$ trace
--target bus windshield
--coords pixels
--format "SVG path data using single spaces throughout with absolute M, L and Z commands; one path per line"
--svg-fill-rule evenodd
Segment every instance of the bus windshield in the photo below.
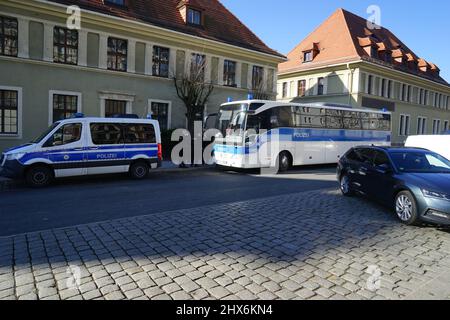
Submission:
M 220 109 L 219 114 L 217 120 L 218 122 L 216 128 L 220 130 L 220 131 L 224 137 L 228 134 L 229 129 L 234 128 L 241 123 L 241 125 L 245 125 L 245 122 L 240 122 L 242 121 L 242 116 L 239 115 L 244 112 L 247 108 L 249 104 L 235 104 L 229 105 L 224 106 Z

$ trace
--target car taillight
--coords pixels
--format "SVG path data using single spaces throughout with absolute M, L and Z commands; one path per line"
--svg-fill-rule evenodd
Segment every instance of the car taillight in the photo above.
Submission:
M 162 160 L 162 145 L 160 144 L 158 144 L 158 159 L 161 160 Z

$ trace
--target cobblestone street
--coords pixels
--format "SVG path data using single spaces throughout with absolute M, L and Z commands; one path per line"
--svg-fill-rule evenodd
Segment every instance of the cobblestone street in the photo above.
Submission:
M 441 230 L 435 227 L 407 227 L 399 224 L 389 210 L 360 198 L 344 198 L 334 190 L 321 190 L 162 213 L 0 238 L 0 299 L 269 299 L 400 299 L 421 298 L 450 299 L 450 230 Z M 377 274 L 373 270 L 381 271 L 380 282 L 372 281 Z M 374 291 L 369 290 L 375 284 L 380 286 Z M 77 283 L 72 278 L 81 280 Z

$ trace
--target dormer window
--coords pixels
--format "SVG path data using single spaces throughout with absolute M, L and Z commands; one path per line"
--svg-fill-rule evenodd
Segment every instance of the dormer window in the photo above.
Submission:
M 196 26 L 200 26 L 202 25 L 201 20 L 202 22 L 202 15 L 201 11 L 190 8 L 188 8 L 187 13 L 187 24 L 196 25 Z
M 125 7 L 125 0 L 104 0 L 104 3 L 108 5 L 112 5 L 116 6 Z
M 370 54 L 372 58 L 377 59 L 379 58 L 378 51 L 378 47 L 377 47 L 373 45 L 374 46 L 369 47 L 371 48 Z
M 311 51 L 307 51 L 305 52 L 304 53 L 304 63 L 311 62 L 313 59 L 313 52 Z

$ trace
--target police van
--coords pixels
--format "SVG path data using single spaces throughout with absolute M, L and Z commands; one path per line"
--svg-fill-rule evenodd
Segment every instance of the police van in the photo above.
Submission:
M 155 169 L 161 166 L 162 156 L 160 127 L 157 120 L 122 118 L 85 118 L 81 114 L 73 118 L 56 122 L 47 130 L 31 143 L 7 150 L 2 154 L 0 162 L 0 175 L 14 179 L 25 179 L 29 185 L 36 187 L 45 187 L 55 178 L 128 172 L 134 179 L 144 179 L 148 174 L 150 169 Z

